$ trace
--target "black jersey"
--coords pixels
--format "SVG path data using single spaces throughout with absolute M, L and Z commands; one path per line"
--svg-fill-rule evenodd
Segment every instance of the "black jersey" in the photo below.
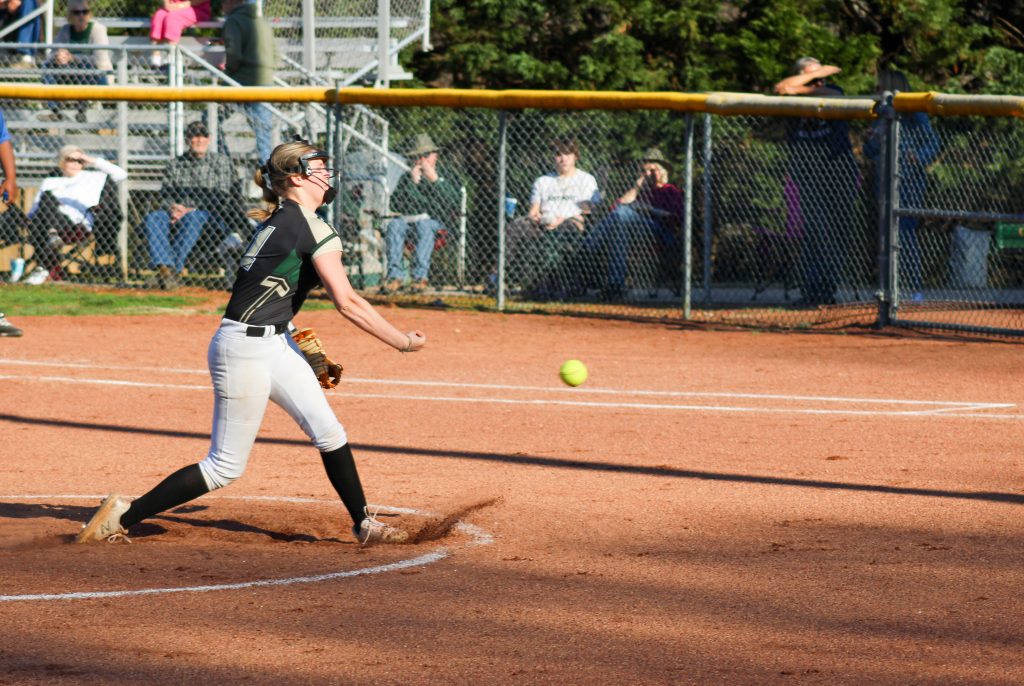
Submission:
M 224 316 L 228 319 L 258 325 L 271 325 L 287 323 L 300 309 L 310 290 L 321 283 L 313 264 L 314 258 L 326 253 L 343 251 L 339 235 L 314 213 L 291 200 L 285 200 L 271 216 L 260 226 L 244 253 Z

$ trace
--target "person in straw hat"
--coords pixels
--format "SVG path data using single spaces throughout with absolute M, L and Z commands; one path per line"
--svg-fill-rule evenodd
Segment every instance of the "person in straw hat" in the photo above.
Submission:
M 421 292 L 427 289 L 431 260 L 438 232 L 445 227 L 445 221 L 458 214 L 460 202 L 460 186 L 452 177 L 445 175 L 438 163 L 439 149 L 428 134 L 422 132 L 416 136 L 408 154 L 411 164 L 410 171 L 401 177 L 391 197 L 390 209 L 397 214 L 386 226 L 387 276 L 380 293 L 387 295 L 401 290 L 408 274 L 403 258 L 410 227 L 414 227 L 415 245 L 411 263 L 411 281 L 406 288 L 412 292 Z
M 658 264 L 658 274 L 651 274 L 655 285 L 665 284 L 675 288 L 678 283 L 679 236 L 684 208 L 682 191 L 668 181 L 673 166 L 659 149 L 654 147 L 647 150 L 640 161 L 640 174 L 628 190 L 620 196 L 614 209 L 594 227 L 584 243 L 585 250 L 592 254 L 601 252 L 607 255 L 607 281 L 601 292 L 605 299 L 616 300 L 624 298 L 628 260 L 632 248 L 639 243 L 655 253 L 657 259 L 646 263 Z

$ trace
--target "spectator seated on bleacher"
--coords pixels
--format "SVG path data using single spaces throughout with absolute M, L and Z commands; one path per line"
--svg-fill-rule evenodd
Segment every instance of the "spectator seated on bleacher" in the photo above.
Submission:
M 602 253 L 607 259 L 607 281 L 602 288 L 603 299 L 613 301 L 621 300 L 626 294 L 626 279 L 631 251 L 635 248 L 642 248 L 646 257 L 642 263 L 659 265 L 650 286 L 671 286 L 676 283 L 681 255 L 679 247 L 684 208 L 683 193 L 669 179 L 671 164 L 658 148 L 650 148 L 639 161 L 640 173 L 633 184 L 620 196 L 614 209 L 594 226 L 585 236 L 583 246 L 588 261 Z
M 37 9 L 37 0 L 0 0 L 0 31 L 16 23 Z M 0 42 L 15 43 L 38 43 L 40 39 L 41 16 L 37 16 L 6 35 L 0 36 Z M 9 52 L 5 57 L 14 67 L 35 67 L 35 61 L 32 48 L 25 48 Z
M 177 44 L 180 40 L 184 30 L 200 22 L 208 21 L 212 14 L 210 0 L 162 0 L 162 7 L 156 10 L 151 19 L 150 26 L 150 36 L 152 44 Z M 151 59 L 151 65 L 158 68 L 163 66 L 164 53 L 160 51 L 153 51 Z
M 42 81 L 47 84 L 70 85 L 107 85 L 109 76 L 113 69 L 109 50 L 99 50 L 78 52 L 59 47 L 43 65 Z M 54 42 L 60 44 L 109 45 L 107 30 L 103 24 L 93 19 L 88 0 L 69 0 L 67 12 L 68 23 L 61 28 Z M 49 111 L 41 116 L 56 121 L 64 118 L 59 102 L 49 102 Z M 88 101 L 77 101 L 78 122 L 85 122 Z
M 578 281 L 572 260 L 580 252 L 586 227 L 586 220 L 602 199 L 595 177 L 577 167 L 579 152 L 577 142 L 571 139 L 557 139 L 551 142 L 555 171 L 538 177 L 533 183 L 528 214 L 515 220 L 508 226 L 507 247 L 509 281 L 533 297 L 558 299 Z
M 404 289 L 414 293 L 421 293 L 427 289 L 432 256 L 436 246 L 438 234 L 451 226 L 460 211 L 460 183 L 438 162 L 440 149 L 426 132 L 416 136 L 408 155 L 411 161 L 410 171 L 400 178 L 391 199 L 391 208 L 397 215 L 389 221 L 386 228 L 387 278 L 380 291 L 384 296 Z M 404 257 L 407 241 L 411 238 L 415 244 L 411 262 L 411 282 L 405 286 L 404 281 L 410 273 L 405 264 Z
M 143 229 L 148 245 L 151 265 L 158 271 L 145 285 L 170 290 L 177 288 L 188 257 L 204 231 L 213 228 L 220 236 L 233 228 L 241 211 L 240 181 L 229 157 L 208 152 L 210 141 L 208 128 L 204 123 L 197 121 L 188 125 L 185 132 L 189 150 L 168 164 L 164 174 L 160 194 L 160 208 L 145 215 Z
M 29 214 L 30 241 L 35 249 L 37 267 L 24 281 L 31 285 L 39 285 L 48 280 L 63 280 L 64 273 L 61 261 L 65 246 L 82 243 L 95 235 L 99 243 L 102 232 L 103 251 L 110 252 L 111 235 L 116 236 L 118 220 L 116 198 L 112 197 L 113 186 L 127 179 L 127 172 L 118 166 L 101 158 L 87 156 L 79 146 L 67 145 L 62 147 L 58 155 L 60 174 L 43 179 Z M 96 170 L 85 170 L 90 165 Z

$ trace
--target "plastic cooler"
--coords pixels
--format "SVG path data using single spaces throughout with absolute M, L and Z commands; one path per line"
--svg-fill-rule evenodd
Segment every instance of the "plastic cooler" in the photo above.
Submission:
M 1024 224 L 999 222 L 995 226 L 995 241 L 997 249 L 1024 249 Z

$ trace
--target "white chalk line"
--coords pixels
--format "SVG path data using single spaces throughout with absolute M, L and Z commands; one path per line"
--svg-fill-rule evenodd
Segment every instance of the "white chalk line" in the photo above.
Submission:
M 263 579 L 231 583 L 193 586 L 146 588 L 129 590 L 0 595 L 0 602 L 73 600 L 111 598 L 179 593 L 198 593 L 314 583 L 338 579 L 384 573 L 428 565 L 446 558 L 451 554 L 447 548 L 442 547 L 429 553 L 392 563 L 357 569 L 277 579 Z M 337 501 L 306 498 L 263 496 L 213 496 L 203 500 L 226 500 L 271 501 L 293 503 L 309 503 L 338 505 Z M 0 495 L 0 500 L 79 500 L 102 499 L 103 495 L 81 495 L 51 494 L 47 495 Z M 460 521 L 455 527 L 472 538 L 466 547 L 493 544 L 493 537 L 479 527 Z M 436 516 L 436 514 L 409 508 L 381 506 L 382 512 Z
M 803 414 L 809 415 L 915 417 L 935 416 L 965 418 L 1024 419 L 1024 415 L 1002 414 L 980 414 L 984 410 L 1013 408 L 1015 404 L 904 400 L 744 394 L 692 394 L 698 396 L 801 401 L 820 401 L 925 406 L 932 406 L 930 410 L 869 410 L 775 407 L 588 401 L 581 400 L 525 399 L 467 396 L 445 396 L 365 393 L 348 393 L 351 398 L 434 402 L 479 403 L 514 405 L 578 407 L 588 408 L 735 413 Z M 39 381 L 58 384 L 85 384 L 153 389 L 209 391 L 213 388 L 208 385 L 178 384 L 70 377 L 42 376 L 0 375 L 0 380 L 16 380 Z M 454 387 L 501 389 L 499 385 L 445 384 Z M 557 389 L 525 387 L 505 387 L 520 390 L 552 391 Z M 409 385 L 433 385 L 429 382 L 397 382 Z
M 871 403 L 903 405 L 951 406 L 955 408 L 969 407 L 990 408 L 1014 407 L 1014 404 L 985 403 L 966 401 L 915 400 L 884 398 L 880 399 L 831 396 L 694 391 L 673 391 L 584 387 L 571 388 L 561 385 L 535 386 L 415 380 L 373 379 L 354 378 L 346 376 L 343 384 L 360 384 L 398 386 L 440 387 L 493 390 L 533 391 L 559 393 L 588 394 L 603 394 L 676 397 L 710 397 L 744 399 L 764 399 L 848 403 Z M 31 361 L 0 358 L 0 364 L 87 369 L 98 370 L 139 371 L 138 366 L 101 365 L 86 363 L 61 363 L 50 361 Z M 161 373 L 174 373 L 209 376 L 207 369 L 183 369 L 161 368 Z

